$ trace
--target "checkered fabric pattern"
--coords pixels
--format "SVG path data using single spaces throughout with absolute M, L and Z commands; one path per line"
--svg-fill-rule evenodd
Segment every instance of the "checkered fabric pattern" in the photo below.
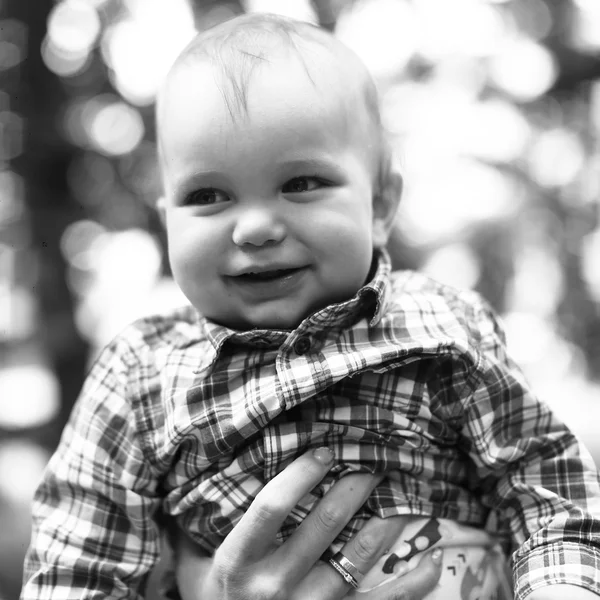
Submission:
M 240 333 L 207 321 L 190 308 L 137 321 L 104 349 L 92 368 L 58 448 L 49 463 L 35 497 L 33 537 L 26 560 L 22 599 L 137 598 L 158 558 L 163 517 L 172 518 L 209 553 L 228 535 L 263 485 L 306 449 L 326 444 L 337 453 L 331 475 L 293 511 L 279 534 L 284 541 L 336 479 L 351 471 L 382 472 L 389 474 L 331 548 L 334 552 L 372 515 L 414 514 L 451 519 L 493 530 L 512 552 L 518 598 L 556 578 L 600 591 L 600 486 L 593 460 L 572 434 L 531 392 L 522 374 L 507 355 L 504 336 L 494 313 L 476 293 L 446 287 L 412 271 L 390 273 L 389 256 L 380 254 L 370 281 L 351 300 L 327 307 L 307 318 L 293 331 L 253 330 Z

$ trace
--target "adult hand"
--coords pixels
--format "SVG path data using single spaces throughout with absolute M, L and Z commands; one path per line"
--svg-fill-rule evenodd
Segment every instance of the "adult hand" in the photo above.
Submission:
M 333 455 L 324 447 L 300 456 L 262 489 L 240 521 L 211 558 L 205 556 L 184 536 L 179 536 L 176 569 L 179 590 L 183 600 L 339 600 L 349 592 L 349 586 L 331 566 L 319 560 L 323 553 L 368 497 L 382 477 L 369 475 L 349 475 L 336 482 L 293 534 L 281 546 L 275 543 L 276 533 L 299 500 L 315 487 L 327 473 L 333 462 Z M 343 553 L 361 572 L 366 573 L 397 537 L 402 527 L 402 519 L 381 519 L 374 517 L 341 549 Z M 394 589 L 388 600 L 420 600 L 436 585 L 441 573 L 441 557 L 427 556 L 411 576 L 403 578 L 402 590 Z

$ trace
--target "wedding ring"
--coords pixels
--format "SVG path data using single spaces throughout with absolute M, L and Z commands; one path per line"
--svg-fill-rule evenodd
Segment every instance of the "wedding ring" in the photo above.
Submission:
M 334 569 L 342 576 L 344 580 L 354 588 L 358 588 L 359 585 L 364 576 L 356 566 L 340 552 L 337 552 L 334 556 L 329 559 L 329 562 Z

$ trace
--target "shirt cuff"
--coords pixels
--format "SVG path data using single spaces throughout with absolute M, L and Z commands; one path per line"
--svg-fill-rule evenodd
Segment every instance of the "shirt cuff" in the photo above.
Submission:
M 513 568 L 515 593 L 515 600 L 524 600 L 534 590 L 553 584 L 569 584 L 581 586 L 600 595 L 600 580 L 597 575 L 600 571 L 600 550 L 594 547 L 575 543 L 563 542 L 545 545 L 532 550 L 522 557 L 518 559 Z

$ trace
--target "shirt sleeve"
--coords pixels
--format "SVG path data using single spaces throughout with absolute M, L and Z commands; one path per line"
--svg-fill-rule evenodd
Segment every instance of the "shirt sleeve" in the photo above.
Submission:
M 466 418 L 464 428 L 467 450 L 474 464 L 474 483 L 479 489 L 483 502 L 509 523 L 515 548 L 512 558 L 516 600 L 524 599 L 533 590 L 554 583 L 567 583 L 582 586 L 600 595 L 600 483 L 597 469 L 591 456 L 574 435 L 530 390 L 521 371 L 507 354 L 504 333 L 492 310 L 483 302 L 475 312 L 475 321 L 478 325 L 479 362 L 474 380 L 465 401 Z
M 135 416 L 127 397 L 128 367 L 124 359 L 123 345 L 116 342 L 104 350 L 92 368 L 62 436 L 59 446 L 49 462 L 34 497 L 32 539 L 25 560 L 21 600 L 105 598 L 133 599 L 142 597 L 147 577 L 158 559 L 160 536 L 154 517 L 159 504 L 155 494 L 156 484 L 145 460 L 136 432 Z

